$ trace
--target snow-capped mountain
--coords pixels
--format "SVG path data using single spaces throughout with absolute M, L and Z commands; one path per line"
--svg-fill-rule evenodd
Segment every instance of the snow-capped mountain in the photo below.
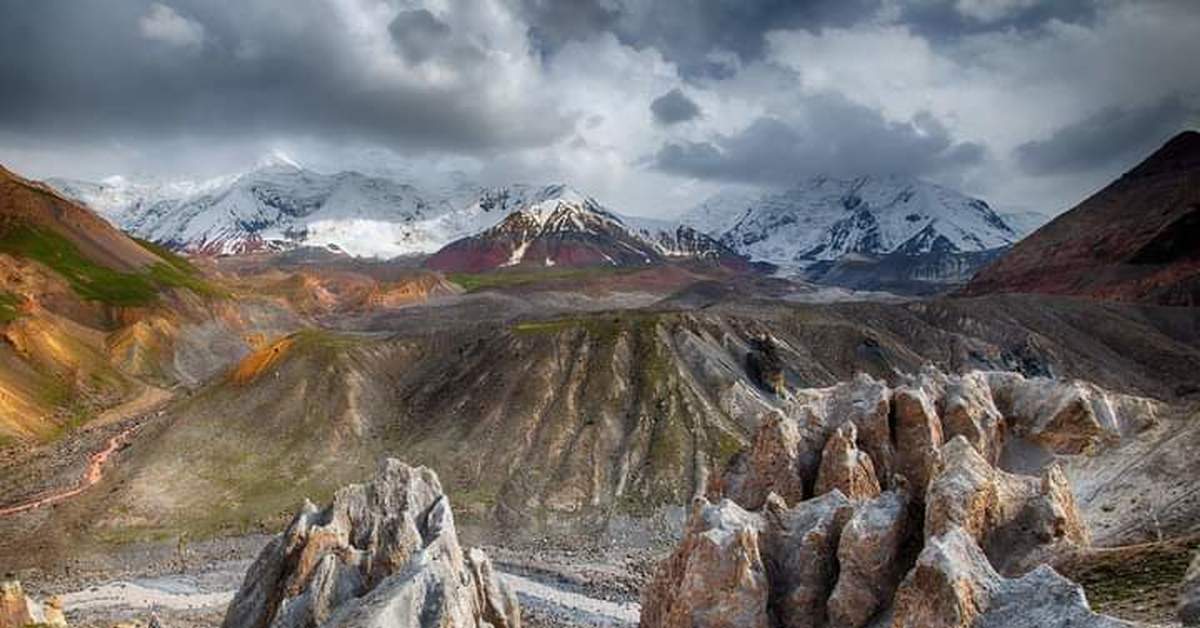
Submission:
M 450 243 L 427 260 L 427 266 L 444 271 L 478 272 L 500 267 L 522 265 L 550 266 L 643 265 L 674 258 L 711 260 L 721 263 L 738 263 L 742 260 L 714 239 L 691 228 L 663 221 L 622 216 L 602 206 L 594 199 L 564 185 L 552 185 L 539 188 L 507 188 L 504 195 L 489 197 L 491 201 L 504 204 L 509 213 L 501 222 L 476 234 Z
M 94 183 L 65 180 L 47 181 L 65 194 L 92 206 L 132 234 L 182 251 L 224 254 L 288 248 L 303 245 L 337 248 L 355 256 L 383 257 L 432 252 L 448 242 L 497 223 L 507 208 L 489 199 L 498 192 L 463 184 L 431 193 L 406 183 L 352 172 L 325 174 L 310 171 L 285 158 L 274 158 L 243 174 L 199 182 L 133 183 L 117 177 Z
M 1021 235 L 982 200 L 971 198 L 946 188 L 914 179 L 893 176 L 846 179 L 815 177 L 794 188 L 753 198 L 737 195 L 713 198 L 686 214 L 683 221 L 713 236 L 738 253 L 780 265 L 801 267 L 837 260 L 849 254 L 876 256 L 898 253 L 910 255 L 977 252 L 1011 246 Z

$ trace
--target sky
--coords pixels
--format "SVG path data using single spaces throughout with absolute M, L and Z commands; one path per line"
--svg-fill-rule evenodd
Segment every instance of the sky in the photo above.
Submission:
M 328 172 L 350 169 L 430 181 L 453 172 L 485 184 L 564 181 L 627 213 L 669 217 L 718 192 L 783 188 L 811 176 L 910 175 L 959 189 L 1005 209 L 1060 213 L 1109 182 L 1180 130 L 1200 127 L 1200 2 L 1191 0 L 270 0 L 4 0 L 0 32 L 0 164 L 32 177 L 197 179 L 245 170 L 271 152 L 282 152 L 309 168 Z

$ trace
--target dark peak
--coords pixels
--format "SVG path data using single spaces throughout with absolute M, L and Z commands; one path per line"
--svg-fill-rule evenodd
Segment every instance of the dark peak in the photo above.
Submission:
M 1187 130 L 1176 135 L 1127 174 L 1125 178 L 1138 178 L 1200 169 L 1200 132 L 1193 130 Z

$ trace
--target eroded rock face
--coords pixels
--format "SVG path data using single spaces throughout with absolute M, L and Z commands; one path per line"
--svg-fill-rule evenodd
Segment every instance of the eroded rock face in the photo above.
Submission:
M 815 488 L 815 495 L 822 495 L 836 489 L 851 499 L 857 500 L 874 498 L 880 494 L 880 485 L 876 475 L 874 465 L 869 455 L 857 448 L 857 428 L 853 422 L 847 422 L 837 429 L 833 435 L 827 440 L 823 451 Z
M 999 628 L 1005 626 L 1036 626 L 1050 628 L 1117 628 L 1131 624 L 1093 613 L 1088 606 L 1082 589 L 1045 565 L 1017 579 L 1004 578 L 995 571 L 969 534 L 960 527 L 955 527 L 928 540 L 915 565 L 901 584 L 895 596 L 891 626 L 895 628 Z
M 745 508 L 753 510 L 761 507 L 769 493 L 773 492 L 789 503 L 797 503 L 804 498 L 804 487 L 801 466 L 801 436 L 797 424 L 777 413 L 766 418 L 757 430 L 750 448 L 742 453 L 733 467 L 726 473 L 723 483 L 723 494 Z
M 766 545 L 766 560 L 771 588 L 771 607 L 781 626 L 796 628 L 823 625 L 826 614 L 826 603 L 837 578 L 837 553 L 842 529 L 854 510 L 852 502 L 836 489 L 788 509 L 782 500 L 769 499 L 764 512 L 767 520 Z
M 898 472 L 904 474 L 922 494 L 928 482 L 936 472 L 939 465 L 939 450 L 943 441 L 942 424 L 928 395 L 921 389 L 904 387 L 895 391 L 893 398 L 893 407 L 895 430 L 893 435 L 896 446 Z
M 865 625 L 877 612 L 889 605 L 896 587 L 903 575 L 904 565 L 903 559 L 904 547 L 909 532 L 908 497 L 902 489 L 884 493 L 858 508 L 843 528 L 837 552 L 839 570 L 836 585 L 828 601 L 828 616 L 830 625 L 857 628 Z
M 715 486 L 715 497 L 727 496 L 744 524 L 738 552 L 755 555 L 767 574 L 767 622 L 774 626 L 907 626 L 1115 626 L 1124 624 L 1091 613 L 1080 588 L 1041 565 L 1069 547 L 1089 544 L 1089 534 L 1067 479 L 1051 454 L 1089 451 L 1153 420 L 1153 402 L 1107 393 L 1081 383 L 1025 378 L 1018 374 L 981 372 L 956 377 L 929 370 L 905 378 L 895 389 L 864 375 L 830 388 L 792 391 L 796 406 L 761 427 L 752 446 Z M 763 591 L 756 561 L 746 596 L 730 590 L 739 581 L 728 568 L 702 568 L 728 559 L 694 557 L 730 554 L 728 542 L 719 551 L 697 552 L 695 534 L 718 526 L 693 523 L 683 549 L 661 568 L 655 596 L 646 599 L 643 626 L 724 625 L 730 616 L 761 622 Z M 717 579 L 696 577 L 685 587 L 683 572 L 721 574 Z M 1125 413 L 1146 411 L 1149 417 L 1127 417 Z M 1000 468 L 1013 461 L 1020 474 Z M 804 479 L 812 480 L 811 493 L 804 492 Z M 1018 440 L 1021 451 L 1004 451 Z M 1032 449 L 1037 455 L 1013 460 Z M 787 500 L 772 491 L 790 491 Z
M 1066 478 L 1056 464 L 1046 467 L 1041 478 L 1010 474 L 992 467 L 963 436 L 958 436 L 941 449 L 945 467 L 930 484 L 926 498 L 924 530 L 926 538 L 941 535 L 955 527 L 960 527 L 985 548 L 991 561 L 1006 571 L 1021 571 L 1027 559 L 1044 555 L 1045 546 L 1061 544 L 1087 545 L 1089 536 Z
M 642 593 L 641 626 L 660 628 L 732 628 L 737 627 L 766 628 L 772 625 L 768 613 L 769 588 L 766 570 L 759 550 L 765 523 L 762 516 L 744 510 L 728 498 L 716 504 L 700 499 L 695 502 L 684 538 L 674 554 L 663 562 L 654 578 Z
M 50 598 L 44 606 L 25 594 L 20 582 L 15 580 L 0 581 L 0 628 L 24 628 L 32 625 L 54 627 L 67 627 L 61 603 L 57 597 Z
M 1181 589 L 1178 613 L 1178 619 L 1185 627 L 1200 626 L 1200 551 L 1193 558 L 1193 559 L 1186 573 Z
M 459 544 L 449 503 L 434 472 L 424 467 L 413 468 L 393 459 L 386 460 L 370 483 L 350 485 L 337 492 L 331 505 L 323 510 L 307 502 L 284 533 L 267 545 L 252 566 L 226 614 L 224 628 L 314 628 L 318 626 L 492 626 L 496 628 L 515 628 L 521 624 L 515 597 L 495 578 L 489 561 L 476 549 L 466 556 Z

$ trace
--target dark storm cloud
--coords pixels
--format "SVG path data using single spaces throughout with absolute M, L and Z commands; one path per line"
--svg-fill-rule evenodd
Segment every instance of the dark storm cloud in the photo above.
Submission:
M 881 5 L 880 0 L 682 0 L 667 2 L 655 0 L 520 0 L 524 14 L 530 22 L 530 36 L 549 54 L 566 42 L 609 31 L 625 44 L 638 48 L 655 47 L 668 59 L 677 64 L 685 77 L 723 77 L 734 71 L 724 63 L 711 57 L 711 52 L 722 51 L 734 54 L 743 62 L 761 58 L 765 47 L 765 34 L 770 30 L 791 29 L 817 30 L 827 26 L 848 26 L 874 14 Z
M 450 28 L 426 9 L 402 10 L 389 25 L 389 31 L 397 46 L 406 58 L 414 62 L 425 61 L 446 44 L 450 35 Z
M 491 103 L 479 85 L 486 85 L 487 72 L 474 67 L 481 55 L 468 44 L 455 42 L 448 26 L 424 10 L 404 13 L 390 29 L 403 56 L 424 61 L 443 52 L 467 80 L 447 85 L 385 80 L 369 73 L 353 52 L 359 44 L 332 3 L 315 0 L 249 0 L 237 3 L 214 3 L 203 0 L 171 0 L 167 13 L 147 1 L 79 2 L 70 0 L 9 3 L 0 26 L 0 83 L 6 86 L 0 102 L 0 133 L 81 141 L 103 137 L 131 142 L 178 132 L 217 138 L 264 134 L 285 134 L 370 141 L 411 149 L 485 150 L 544 144 L 567 133 L 571 122 L 557 114 L 552 103 Z
M 1081 173 L 1116 164 L 1131 164 L 1172 136 L 1190 126 L 1200 125 L 1200 101 L 1173 95 L 1156 104 L 1135 108 L 1109 108 L 1059 129 L 1046 139 L 1027 142 L 1015 148 L 1015 157 L 1022 170 L 1033 175 L 1053 175 Z
M 710 142 L 666 143 L 655 156 L 656 166 L 665 171 L 699 178 L 764 184 L 785 185 L 809 175 L 854 176 L 864 174 L 893 174 L 923 176 L 962 169 L 980 163 L 986 151 L 979 144 L 954 142 L 943 125 L 928 115 L 919 116 L 910 123 L 902 124 L 885 121 L 878 112 L 833 96 L 812 98 L 803 105 L 806 113 L 805 131 L 796 123 L 773 117 L 761 117 L 739 133 Z
M 663 125 L 670 125 L 698 118 L 701 112 L 699 106 L 679 90 L 679 88 L 675 88 L 652 101 L 650 108 L 656 122 Z
M 957 0 L 927 0 L 901 4 L 899 21 L 907 25 L 915 32 L 935 42 L 950 40 L 963 36 L 990 31 L 1012 31 L 1027 32 L 1040 28 L 1052 21 L 1088 24 L 1097 16 L 1098 8 L 1096 0 L 1042 0 L 1026 5 L 1019 3 L 991 2 L 984 0 L 961 2 Z M 993 13 L 987 7 L 997 7 Z

